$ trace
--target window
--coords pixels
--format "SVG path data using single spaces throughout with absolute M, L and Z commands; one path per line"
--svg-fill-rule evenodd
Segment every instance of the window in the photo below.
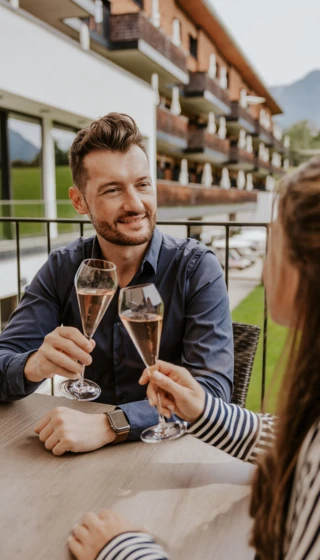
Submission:
M 190 35 L 189 36 L 189 49 L 190 55 L 197 59 L 198 41 L 197 39 Z
M 55 154 L 55 169 L 56 187 L 57 209 L 57 214 L 59 218 L 72 218 L 77 217 L 73 207 L 70 203 L 68 194 L 69 188 L 72 184 L 72 178 L 71 171 L 68 164 L 68 153 L 76 134 L 76 130 L 56 124 L 52 130 L 52 136 L 54 140 Z M 65 224 L 59 224 L 58 229 L 59 233 L 73 230 L 72 226 Z
M 12 203 L 12 214 L 17 217 L 23 217 L 27 215 L 34 217 L 43 217 L 44 213 L 42 186 L 42 131 L 41 120 L 36 118 L 20 115 L 13 113 L 9 113 L 8 124 L 9 158 L 11 173 L 12 199 L 23 202 Z M 43 229 L 41 224 L 21 224 L 21 235 L 34 235 L 41 234 Z

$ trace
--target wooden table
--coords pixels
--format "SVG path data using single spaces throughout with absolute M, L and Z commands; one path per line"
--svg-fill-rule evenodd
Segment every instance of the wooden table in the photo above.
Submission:
M 247 513 L 250 489 L 248 485 L 253 468 L 210 447 L 190 436 L 186 436 L 179 440 L 158 445 L 150 445 L 139 442 L 108 446 L 93 453 L 55 457 L 47 450 L 32 431 L 36 421 L 55 406 L 68 406 L 92 413 L 106 410 L 106 406 L 95 403 L 78 403 L 62 398 L 33 395 L 21 401 L 0 405 L 0 556 L 1 560 L 70 560 L 66 540 L 70 530 L 88 510 L 98 511 L 104 508 L 112 508 L 125 515 L 137 524 L 148 528 L 169 550 L 173 560 L 228 560 L 234 558 L 238 560 L 253 560 L 253 553 L 246 543 L 251 523 Z

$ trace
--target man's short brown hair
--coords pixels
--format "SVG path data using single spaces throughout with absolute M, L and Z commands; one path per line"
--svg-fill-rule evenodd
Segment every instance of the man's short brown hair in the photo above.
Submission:
M 119 113 L 110 113 L 105 116 L 92 122 L 90 126 L 79 131 L 70 149 L 69 156 L 69 164 L 71 169 L 74 185 L 84 192 L 87 179 L 87 172 L 83 163 L 85 156 L 91 152 L 107 150 L 114 152 L 120 152 L 125 153 L 134 145 L 138 146 L 146 153 L 142 136 L 133 118 L 125 114 Z

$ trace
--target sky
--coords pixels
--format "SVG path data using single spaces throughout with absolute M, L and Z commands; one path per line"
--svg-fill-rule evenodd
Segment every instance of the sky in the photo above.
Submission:
M 319 30 L 320 12 L 320 0 L 208 0 L 212 5 L 264 82 L 268 86 L 289 84 L 303 77 L 312 70 L 320 69 L 320 34 Z

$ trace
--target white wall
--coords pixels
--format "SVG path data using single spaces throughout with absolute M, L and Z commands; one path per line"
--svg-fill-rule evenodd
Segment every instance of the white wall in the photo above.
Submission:
M 0 8 L 0 88 L 1 92 L 12 94 L 83 118 L 92 120 L 112 111 L 128 113 L 135 119 L 142 133 L 148 140 L 151 170 L 154 174 L 156 157 L 156 117 L 154 92 L 151 87 L 95 53 L 83 51 L 77 42 L 52 29 L 33 17 L 20 10 L 13 10 L 1 3 Z

